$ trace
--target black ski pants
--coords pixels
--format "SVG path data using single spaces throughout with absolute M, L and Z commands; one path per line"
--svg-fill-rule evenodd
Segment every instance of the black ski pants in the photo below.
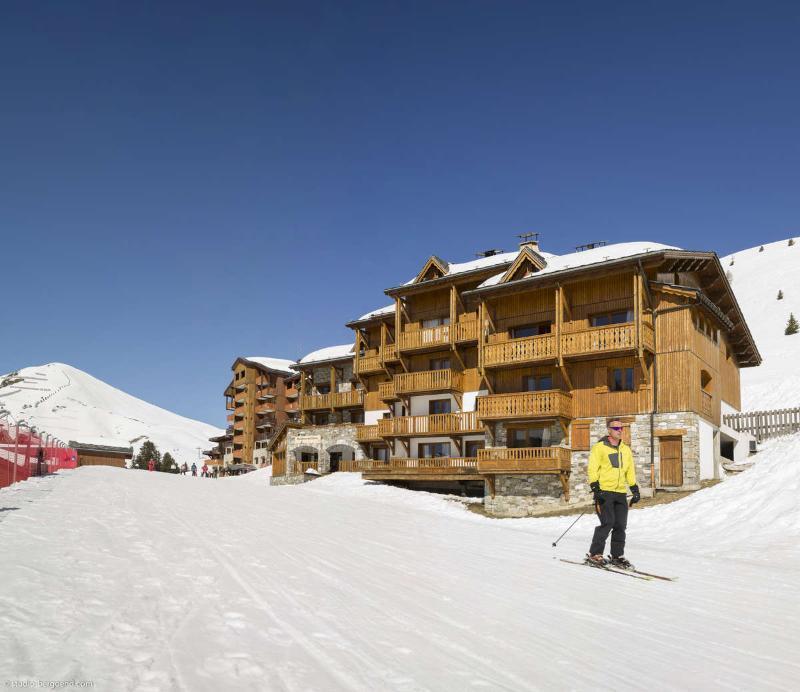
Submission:
M 626 493 L 622 493 L 606 491 L 601 491 L 601 495 L 605 500 L 603 504 L 599 506 L 599 513 L 600 525 L 595 528 L 590 550 L 590 555 L 603 554 L 607 537 L 611 531 L 611 557 L 620 557 L 624 555 L 628 509 Z

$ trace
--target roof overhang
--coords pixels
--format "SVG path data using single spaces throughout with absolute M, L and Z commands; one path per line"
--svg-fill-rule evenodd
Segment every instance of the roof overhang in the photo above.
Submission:
M 487 278 L 506 271 L 514 261 L 512 260 L 492 265 L 488 267 L 480 267 L 476 269 L 445 276 L 418 283 L 408 284 L 385 289 L 384 294 L 394 297 L 409 295 L 423 292 L 477 279 L 483 277 Z

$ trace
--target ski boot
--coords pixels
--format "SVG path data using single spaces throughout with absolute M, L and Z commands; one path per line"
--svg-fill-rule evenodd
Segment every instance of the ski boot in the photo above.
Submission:
M 624 556 L 616 557 L 609 556 L 608 563 L 612 566 L 621 569 L 630 571 L 634 571 L 636 569 Z
M 590 566 L 597 567 L 604 567 L 609 563 L 601 554 L 593 555 L 587 553 L 585 558 L 584 563 Z

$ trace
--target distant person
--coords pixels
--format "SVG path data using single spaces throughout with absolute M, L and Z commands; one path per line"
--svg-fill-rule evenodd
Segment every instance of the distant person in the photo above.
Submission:
M 608 562 L 603 555 L 607 538 L 611 532 L 610 554 L 610 564 L 625 569 L 633 569 L 632 565 L 624 556 L 628 510 L 627 493 L 628 486 L 633 494 L 631 505 L 640 501 L 640 491 L 636 483 L 634 462 L 631 448 L 622 441 L 623 425 L 618 418 L 607 419 L 607 435 L 591 447 L 588 465 L 588 480 L 593 493 L 596 511 L 600 520 L 600 525 L 595 528 L 592 542 L 587 557 L 587 562 L 602 565 Z
M 193 463 L 191 467 L 191 472 L 193 477 L 196 477 L 197 475 L 197 468 L 196 463 Z
M 152 472 L 155 468 L 155 461 L 152 459 L 151 458 L 148 462 L 148 471 Z
M 37 476 L 42 476 L 42 470 L 44 462 L 44 452 L 43 448 L 39 447 L 37 453 Z
M 202 467 L 202 476 L 204 477 L 208 477 L 208 471 L 209 471 L 208 467 L 206 463 L 204 463 Z
M 186 475 L 188 471 L 188 466 L 186 462 L 184 462 L 181 467 L 181 473 L 182 475 Z
M 212 471 L 213 475 L 213 477 L 215 480 L 218 476 L 218 467 L 216 466 L 214 466 Z

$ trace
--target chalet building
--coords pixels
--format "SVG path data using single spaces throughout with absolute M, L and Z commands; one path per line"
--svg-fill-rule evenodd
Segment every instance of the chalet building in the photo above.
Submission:
M 291 368 L 295 363 L 289 360 L 266 357 L 238 357 L 231 366 L 232 378 L 225 390 L 227 417 L 227 427 L 224 434 L 210 439 L 215 446 L 204 452 L 210 463 L 219 463 L 227 465 L 244 463 L 262 466 L 270 462 L 268 442 L 280 425 L 288 420 L 297 420 L 299 416 L 299 392 L 297 387 L 298 375 Z
M 356 440 L 357 426 L 364 422 L 364 390 L 353 374 L 353 343 L 318 349 L 302 358 L 292 368 L 298 372 L 299 380 L 301 425 L 289 422 L 279 429 L 272 441 L 273 465 L 272 484 L 302 482 L 305 472 L 325 473 L 353 469 L 352 462 L 367 459 L 364 451 Z M 284 466 L 288 453 L 289 467 Z
M 457 265 L 432 256 L 411 282 L 385 290 L 394 302 L 347 324 L 356 334 L 350 353 L 339 347 L 335 369 L 321 356 L 300 364 L 303 420 L 309 427 L 284 426 L 273 441 L 287 477 L 302 481 L 304 472 L 342 469 L 337 444 L 352 450 L 350 469 L 361 470 L 365 478 L 419 487 L 453 488 L 484 494 L 486 511 L 497 516 L 530 516 L 564 503 L 583 503 L 590 498 L 586 472 L 590 446 L 604 434 L 607 416 L 619 416 L 625 427 L 624 437 L 633 450 L 643 496 L 660 489 L 697 489 L 703 479 L 718 477 L 721 451 L 744 440 L 721 423 L 721 415 L 740 410 L 739 368 L 757 366 L 761 358 L 715 253 L 684 250 L 650 242 L 603 245 L 560 256 L 543 253 L 536 242 L 526 242 L 514 253 L 495 254 Z M 348 429 L 334 440 L 324 434 L 329 426 Z M 348 399 L 313 398 L 347 392 Z
M 70 440 L 68 446 L 75 449 L 78 457 L 77 466 L 101 465 L 125 468 L 128 460 L 133 459 L 133 448 L 126 445 L 113 445 L 92 441 Z

